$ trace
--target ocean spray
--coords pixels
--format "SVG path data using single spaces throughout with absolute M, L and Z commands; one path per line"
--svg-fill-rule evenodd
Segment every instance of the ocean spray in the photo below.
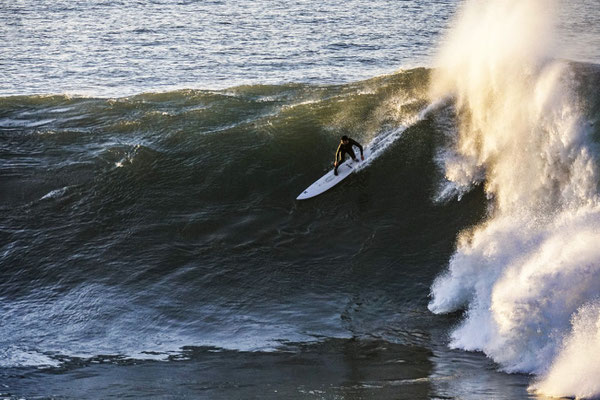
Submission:
M 555 59 L 553 2 L 537 0 L 468 1 L 464 6 L 440 53 L 439 66 L 432 79 L 431 92 L 432 102 L 448 96 L 453 98 L 458 126 L 451 148 L 442 153 L 441 163 L 449 185 L 460 193 L 478 183 L 483 183 L 490 202 L 489 218 L 480 225 L 461 234 L 447 270 L 436 279 L 431 289 L 430 311 L 444 313 L 467 307 L 466 318 L 451 334 L 451 347 L 484 352 L 509 372 L 537 373 L 538 379 L 529 389 L 550 395 L 587 397 L 600 395 L 600 369 L 598 347 L 600 340 L 600 304 L 597 299 L 600 287 L 600 207 L 597 194 L 597 154 L 575 95 L 573 75 L 568 64 Z

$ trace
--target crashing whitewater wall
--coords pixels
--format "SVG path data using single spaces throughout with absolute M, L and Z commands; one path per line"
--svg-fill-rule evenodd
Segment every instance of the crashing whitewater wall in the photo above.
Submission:
M 568 63 L 554 59 L 553 4 L 546 0 L 473 0 L 465 4 L 440 54 L 440 67 L 434 74 L 431 87 L 432 101 L 452 97 L 458 126 L 450 148 L 445 151 L 441 160 L 448 182 L 458 194 L 477 183 L 483 183 L 490 202 L 489 218 L 481 225 L 462 233 L 447 270 L 434 281 L 429 307 L 432 312 L 444 313 L 467 307 L 466 319 L 451 333 L 453 347 L 484 352 L 509 372 L 530 372 L 539 376 L 530 389 L 550 395 L 588 397 L 600 395 L 600 236 L 600 203 L 597 193 L 598 170 L 595 146 L 591 141 L 587 122 L 582 115 L 574 86 L 574 76 Z

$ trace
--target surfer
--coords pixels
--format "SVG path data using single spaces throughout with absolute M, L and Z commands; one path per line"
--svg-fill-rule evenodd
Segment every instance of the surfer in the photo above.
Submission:
M 341 137 L 341 140 L 336 152 L 335 156 L 334 169 L 334 173 L 337 177 L 338 173 L 337 170 L 339 165 L 343 163 L 345 159 L 345 155 L 349 154 L 354 161 L 358 161 L 356 157 L 352 147 L 357 146 L 360 150 L 361 154 L 361 158 L 364 162 L 363 147 L 359 143 L 345 135 Z

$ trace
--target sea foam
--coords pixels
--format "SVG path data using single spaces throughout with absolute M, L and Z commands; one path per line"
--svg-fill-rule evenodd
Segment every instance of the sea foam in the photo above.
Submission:
M 574 87 L 575 79 L 568 63 L 555 59 L 553 2 L 538 0 L 467 1 L 440 54 L 440 67 L 432 78 L 431 101 L 453 96 L 458 129 L 450 133 L 455 136 L 439 159 L 449 185 L 455 186 L 454 193 L 461 193 L 475 184 L 483 183 L 490 202 L 489 217 L 480 225 L 461 234 L 447 270 L 436 279 L 431 290 L 430 311 L 443 314 L 466 307 L 466 317 L 451 334 L 451 346 L 467 350 L 482 351 L 501 365 L 508 372 L 528 372 L 539 376 L 529 390 L 550 395 L 588 397 L 600 396 L 599 367 L 600 306 L 597 299 L 600 284 L 600 202 L 598 198 L 597 154 Z

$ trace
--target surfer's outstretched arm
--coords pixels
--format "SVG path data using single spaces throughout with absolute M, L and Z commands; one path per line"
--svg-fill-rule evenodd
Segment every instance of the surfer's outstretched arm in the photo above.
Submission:
M 363 148 L 363 146 L 354 140 L 352 139 L 350 139 L 350 143 L 354 146 L 356 146 L 360 149 L 361 157 L 364 161 Z

